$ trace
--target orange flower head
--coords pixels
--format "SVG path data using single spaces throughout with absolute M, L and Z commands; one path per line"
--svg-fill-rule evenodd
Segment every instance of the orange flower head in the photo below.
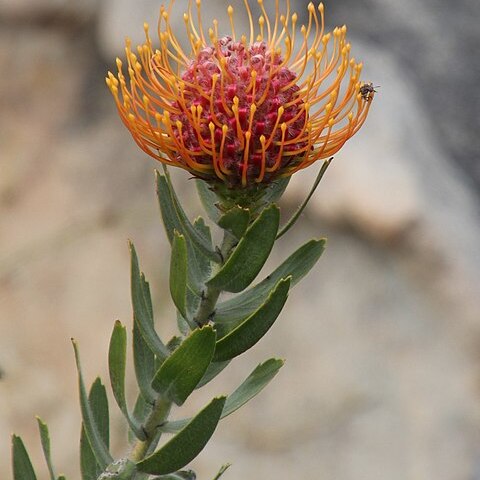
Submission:
M 109 72 L 106 81 L 114 97 L 121 118 L 142 150 L 164 164 L 178 166 L 205 180 L 223 182 L 230 188 L 261 186 L 281 177 L 289 176 L 319 160 L 331 157 L 357 132 L 367 117 L 374 91 L 365 94 L 366 86 L 371 85 L 360 81 L 362 65 L 351 58 L 350 45 L 346 40 L 346 26 L 336 28 L 330 33 L 324 33 L 324 5 L 308 4 L 309 22 L 297 29 L 297 14 L 290 11 L 290 0 L 286 0 L 286 12 L 280 13 L 279 0 L 275 2 L 275 19 L 269 18 L 262 0 L 257 0 L 262 12 L 255 27 L 248 0 L 244 1 L 250 24 L 249 35 L 236 36 L 232 6 L 227 7 L 231 28 L 230 35 L 220 34 L 217 20 L 207 32 L 201 22 L 201 0 L 196 0 L 196 22 L 191 1 L 184 17 L 185 29 L 191 48 L 191 54 L 185 53 L 173 31 L 169 21 L 173 0 L 167 8 L 161 7 L 158 28 L 159 46 L 155 49 L 145 23 L 146 42 L 133 53 L 129 39 L 126 46 L 128 82 L 123 72 L 123 62 L 117 58 L 118 75 Z

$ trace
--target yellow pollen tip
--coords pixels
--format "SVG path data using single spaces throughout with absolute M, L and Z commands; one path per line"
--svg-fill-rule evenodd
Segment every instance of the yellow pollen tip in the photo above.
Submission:
M 249 141 L 251 137 L 251 131 L 247 131 L 246 133 L 245 131 L 245 137 L 247 141 Z
M 320 11 L 323 15 L 324 9 L 324 5 L 325 4 L 321 3 L 318 6 L 319 13 Z
M 227 9 L 228 14 L 231 15 L 233 14 L 233 9 L 232 5 L 229 5 Z
M 314 12 L 315 8 L 314 4 L 312 3 L 314 2 L 310 2 L 308 5 L 308 7 L 307 7 L 309 12 L 312 13 Z
M 278 109 L 278 116 L 282 116 L 284 112 L 284 107 L 282 106 L 281 105 Z
M 281 128 L 282 132 L 285 132 L 287 128 L 287 124 L 285 122 L 281 124 Z
M 261 135 L 260 138 L 260 142 L 262 145 L 263 147 L 266 142 L 266 138 L 265 135 Z
M 297 22 L 298 18 L 298 17 L 297 13 L 295 13 L 293 14 L 291 19 L 293 24 L 295 24 Z
M 121 69 L 123 64 L 120 58 L 117 57 L 116 59 L 116 63 L 117 67 L 119 70 Z
M 214 132 L 215 126 L 213 122 L 210 122 L 209 125 L 209 129 L 212 133 Z
M 201 4 L 201 0 L 196 0 L 196 5 L 198 8 Z
M 183 16 L 184 21 L 186 24 L 189 20 L 189 17 L 187 13 L 184 13 Z
M 224 135 L 228 132 L 228 127 L 227 125 L 223 125 L 222 127 L 222 131 Z
M 176 123 L 177 129 L 180 130 L 182 129 L 183 125 L 181 121 L 179 120 L 177 120 Z

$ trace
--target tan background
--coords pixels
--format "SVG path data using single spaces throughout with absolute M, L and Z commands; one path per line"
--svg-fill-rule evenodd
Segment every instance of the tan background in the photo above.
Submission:
M 280 242 L 272 266 L 309 237 L 328 235 L 330 246 L 314 272 L 292 293 L 287 308 L 269 336 L 222 375 L 207 393 L 194 399 L 197 406 L 215 394 L 230 391 L 260 361 L 272 356 L 286 357 L 287 364 L 269 388 L 246 407 L 222 423 L 213 440 L 195 464 L 200 480 L 212 479 L 221 463 L 233 461 L 227 479 L 442 480 L 480 479 L 480 289 L 479 154 L 478 31 L 479 5 L 477 1 L 340 0 L 326 3 L 329 25 L 348 23 L 355 55 L 366 62 L 366 79 L 382 85 L 365 128 L 338 156 L 296 230 Z M 10 478 L 9 437 L 13 431 L 23 436 L 43 480 L 47 478 L 41 459 L 34 415 L 39 414 L 50 424 L 55 462 L 72 479 L 77 479 L 79 420 L 76 380 L 70 336 L 79 340 L 86 377 L 106 376 L 106 349 L 114 319 L 131 324 L 127 237 L 135 242 L 145 271 L 152 284 L 160 332 L 171 333 L 172 315 L 167 286 L 167 244 L 158 216 L 152 173 L 156 163 L 137 150 L 118 119 L 102 76 L 122 50 L 123 35 L 140 36 L 144 19 L 155 19 L 160 4 L 152 0 L 93 0 L 78 2 L 63 0 L 0 0 L 0 417 L 0 478 Z M 303 198 L 314 175 L 315 168 L 296 177 L 283 203 L 288 212 Z M 197 212 L 192 183 L 180 172 L 174 179 L 192 214 Z M 121 455 L 124 437 L 116 407 L 112 404 L 115 453 Z M 205 20 L 217 15 L 222 1 L 205 0 Z

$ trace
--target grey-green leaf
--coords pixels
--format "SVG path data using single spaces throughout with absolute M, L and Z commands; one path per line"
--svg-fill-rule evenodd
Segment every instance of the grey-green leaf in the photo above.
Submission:
M 285 361 L 277 359 L 270 359 L 265 362 L 258 365 L 255 369 L 235 391 L 227 397 L 222 413 L 221 419 L 233 413 L 263 390 L 266 386 L 275 376 L 283 365 Z M 166 433 L 175 433 L 182 429 L 191 419 L 188 418 L 167 422 L 163 425 L 160 430 Z
M 316 263 L 324 251 L 326 240 L 321 238 L 320 240 L 311 240 L 298 249 L 291 255 L 273 272 L 262 281 L 248 290 L 231 299 L 217 305 L 215 317 L 214 321 L 217 327 L 217 333 L 220 337 L 233 328 L 250 315 L 264 303 L 271 290 L 281 278 L 285 278 L 291 275 L 291 286 L 297 284 L 311 269 Z
M 92 409 L 88 400 L 82 373 L 78 348 L 76 342 L 72 340 L 74 348 L 75 356 L 77 367 L 81 410 L 83 423 L 87 437 L 98 464 L 104 470 L 113 460 L 104 441 L 99 432 L 99 429 L 96 423 Z
M 219 200 L 217 196 L 211 189 L 207 182 L 203 180 L 197 179 L 195 181 L 198 195 L 201 201 L 203 207 L 207 213 L 208 217 L 214 222 L 217 223 L 221 215 L 221 210 L 217 207 Z
M 212 362 L 209 366 L 204 375 L 196 387 L 197 390 L 202 387 L 208 383 L 212 380 L 224 370 L 230 362 L 229 360 L 222 362 Z
M 187 283 L 187 247 L 185 237 L 175 230 L 172 245 L 172 250 L 170 266 L 170 290 L 173 302 L 184 318 L 187 318 L 186 307 Z
M 157 187 L 157 192 L 164 222 L 171 242 L 172 240 L 171 227 L 175 228 L 188 239 L 197 250 L 207 257 L 216 262 L 221 262 L 219 254 L 212 249 L 206 240 L 199 231 L 194 228 L 185 213 L 177 197 L 170 180 L 168 173 L 165 168 L 165 176 L 156 171 Z M 168 212 L 167 223 L 165 219 L 164 211 Z
M 154 393 L 151 387 L 151 383 L 154 373 L 154 362 L 155 360 L 154 355 L 143 338 L 136 322 L 134 322 L 133 331 L 133 349 L 134 365 L 137 382 L 142 396 L 146 402 L 153 402 L 154 398 Z
M 235 206 L 222 215 L 218 221 L 218 225 L 222 228 L 229 231 L 232 235 L 233 234 L 239 241 L 244 234 L 250 222 L 250 213 L 248 209 L 243 208 L 239 206 Z
M 271 327 L 280 313 L 286 301 L 290 284 L 290 276 L 286 279 L 280 280 L 263 305 L 249 317 L 225 336 L 217 342 L 213 361 L 223 361 L 228 360 L 237 356 L 249 349 L 259 341 Z
M 157 477 L 155 477 L 151 480 L 196 480 L 196 474 L 191 470 L 187 470 L 189 471 L 180 471 L 166 475 L 162 475 Z
M 283 365 L 285 361 L 278 359 L 270 359 L 265 362 L 257 366 L 254 370 L 247 378 L 232 394 L 228 396 L 222 413 L 222 418 L 226 417 L 238 409 L 258 394 L 275 376 Z
M 268 185 L 267 189 L 262 198 L 263 202 L 267 205 L 271 203 L 277 203 L 283 194 L 287 187 L 291 178 L 292 177 L 283 177 Z
M 215 347 L 216 335 L 212 327 L 208 326 L 193 331 L 171 355 L 165 361 L 156 373 L 152 382 L 153 389 L 178 405 L 182 405 L 195 388 L 204 375 L 211 362 Z
M 137 396 L 132 414 L 132 416 L 138 424 L 142 424 L 146 421 L 147 415 L 152 411 L 152 403 L 147 403 L 143 395 L 140 392 Z M 128 441 L 130 444 L 136 441 L 137 438 L 130 429 L 128 432 Z
M 56 477 L 51 458 L 51 450 L 49 430 L 47 424 L 44 422 L 38 416 L 36 417 L 41 439 L 42 448 L 47 465 L 50 477 L 51 480 L 56 480 Z
M 272 249 L 278 229 L 279 223 L 279 208 L 275 205 L 271 205 L 264 209 L 260 215 L 250 226 L 224 265 L 214 277 L 206 283 L 210 286 L 222 290 L 237 293 L 248 287 L 258 274 L 268 257 Z
M 21 438 L 13 434 L 12 439 L 12 462 L 13 474 L 14 480 L 36 480 L 36 475 L 33 468 L 32 464 L 23 442 Z
M 214 478 L 213 480 L 218 480 L 225 472 L 225 471 L 232 465 L 228 463 L 224 465 L 222 465 L 222 466 L 217 474 Z
M 99 377 L 93 383 L 90 390 L 88 400 L 99 434 L 107 448 L 109 447 L 109 414 L 108 401 L 105 387 L 101 382 Z M 80 444 L 80 463 L 82 480 L 96 480 L 103 470 L 98 464 L 87 437 L 83 423 L 82 425 Z
M 170 440 L 156 452 L 137 464 L 138 470 L 148 473 L 160 475 L 174 472 L 182 468 L 195 458 L 203 449 L 213 434 L 219 421 L 225 402 L 225 397 L 219 397 L 214 399 L 202 410 L 181 430 Z
M 211 273 L 212 265 L 210 260 L 196 249 L 191 246 L 189 246 L 187 241 L 188 259 L 188 285 L 193 293 L 199 297 L 204 289 L 205 287 L 205 281 L 210 277 Z M 211 250 L 213 249 L 212 240 L 210 229 L 202 217 L 197 217 L 193 224 L 194 228 L 202 235 Z
M 145 341 L 154 354 L 161 360 L 166 358 L 169 352 L 155 331 L 151 314 L 151 305 L 149 302 L 149 292 L 145 291 L 145 286 L 147 283 L 140 272 L 137 255 L 133 244 L 129 243 L 131 258 L 131 291 L 134 319 Z
M 122 325 L 120 321 L 116 321 L 114 327 L 111 337 L 109 348 L 109 371 L 112 389 L 115 399 L 119 407 L 126 419 L 132 431 L 140 440 L 144 440 L 145 436 L 140 427 L 130 415 L 126 401 L 125 390 L 126 357 L 127 343 L 127 339 L 126 328 Z
M 292 216 L 280 230 L 277 235 L 277 239 L 281 237 L 291 229 L 298 219 L 307 205 L 314 193 L 325 173 L 330 164 L 333 159 L 333 156 L 329 159 L 324 161 L 321 168 L 311 189 L 305 200 L 301 204 L 296 211 Z

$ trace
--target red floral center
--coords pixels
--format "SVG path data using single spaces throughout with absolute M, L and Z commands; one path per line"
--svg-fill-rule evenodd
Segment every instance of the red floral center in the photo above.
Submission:
M 216 45 L 203 48 L 182 75 L 182 91 L 178 93 L 179 99 L 172 103 L 173 111 L 179 112 L 171 115 L 173 133 L 199 164 L 212 164 L 212 152 L 218 161 L 218 169 L 223 173 L 230 183 L 251 182 L 256 178 L 267 180 L 278 170 L 292 163 L 298 151 L 305 155 L 308 142 L 306 132 L 308 115 L 304 103 L 297 93 L 300 89 L 296 84 L 296 74 L 282 63 L 282 58 L 277 52 L 272 52 L 264 41 L 247 46 L 227 36 L 218 40 Z

